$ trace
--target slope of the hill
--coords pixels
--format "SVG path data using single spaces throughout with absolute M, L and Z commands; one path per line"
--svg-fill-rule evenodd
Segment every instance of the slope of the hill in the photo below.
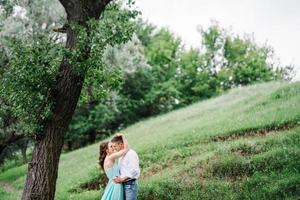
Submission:
M 274 82 L 234 89 L 221 96 L 200 102 L 172 112 L 134 124 L 123 131 L 128 138 L 131 148 L 135 149 L 139 155 L 142 172 L 139 182 L 139 199 L 153 200 L 166 199 L 299 199 L 300 193 L 300 82 L 291 84 Z M 56 195 L 56 200 L 66 200 L 73 199 L 88 200 L 100 199 L 103 189 L 91 190 L 99 178 L 98 162 L 99 144 L 96 144 L 62 155 L 60 161 Z M 26 165 L 7 170 L 0 175 L 0 199 L 19 199 L 25 179 Z M 86 183 L 90 183 L 87 189 L 83 187 Z

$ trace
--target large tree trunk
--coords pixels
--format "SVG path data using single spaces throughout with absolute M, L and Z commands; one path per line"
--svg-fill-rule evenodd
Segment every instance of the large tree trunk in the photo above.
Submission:
M 64 135 L 68 127 L 71 120 L 79 98 L 85 76 L 85 72 L 79 75 L 72 70 L 72 66 L 68 65 L 68 60 L 64 59 L 60 67 L 54 90 L 52 91 L 54 104 L 53 113 L 52 117 L 43 123 L 43 130 L 36 142 L 33 153 L 31 162 L 28 165 L 28 172 L 25 186 L 22 197 L 22 200 L 54 200 L 56 182 L 58 171 L 58 165 L 62 147 L 64 142 Z M 105 7 L 111 0 L 59 0 L 66 10 L 68 22 L 77 22 L 84 26 L 90 18 L 94 18 L 98 19 Z M 74 48 L 76 44 L 76 36 L 69 26 L 67 26 L 67 39 L 66 48 Z M 85 57 L 88 58 L 89 47 L 81 50 L 86 53 Z

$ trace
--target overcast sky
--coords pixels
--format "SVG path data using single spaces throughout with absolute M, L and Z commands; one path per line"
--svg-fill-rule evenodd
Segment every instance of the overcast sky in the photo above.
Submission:
M 223 28 L 231 28 L 233 33 L 243 35 L 244 33 L 253 34 L 256 40 L 260 45 L 266 43 L 274 48 L 276 54 L 284 65 L 293 64 L 295 65 L 297 72 L 296 80 L 300 80 L 300 58 L 299 54 L 300 42 L 300 0 L 136 0 L 136 5 L 142 13 L 142 17 L 152 23 L 160 27 L 167 26 L 173 32 L 182 38 L 185 43 L 196 47 L 200 45 L 200 35 L 197 31 L 197 26 L 207 27 L 211 24 L 211 20 L 217 20 Z

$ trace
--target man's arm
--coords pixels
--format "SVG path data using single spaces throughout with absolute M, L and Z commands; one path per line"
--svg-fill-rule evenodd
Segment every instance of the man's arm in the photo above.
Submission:
M 120 183 L 125 182 L 129 179 L 130 179 L 130 178 L 126 176 L 121 176 L 123 177 L 119 176 L 117 177 L 116 177 L 112 180 L 116 183 Z

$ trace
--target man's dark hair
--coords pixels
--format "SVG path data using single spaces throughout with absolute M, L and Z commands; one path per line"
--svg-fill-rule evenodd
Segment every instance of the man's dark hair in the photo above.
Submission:
M 123 143 L 123 141 L 122 136 L 116 136 L 112 138 L 111 142 L 114 143 Z

